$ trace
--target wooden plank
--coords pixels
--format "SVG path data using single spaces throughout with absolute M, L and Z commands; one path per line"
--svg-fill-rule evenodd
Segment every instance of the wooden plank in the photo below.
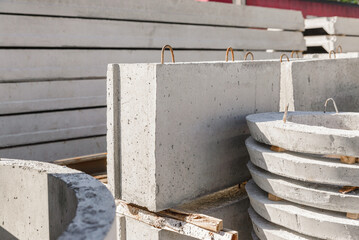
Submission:
M 62 18 L 10 15 L 0 15 L 0 31 L 3 36 L 0 41 L 0 46 L 25 47 L 69 47 L 100 48 L 160 48 L 166 44 L 171 44 L 174 48 L 197 49 L 222 49 L 231 46 L 237 49 L 262 50 L 272 49 L 277 50 L 305 50 L 306 48 L 302 33 L 298 32 L 272 31 L 253 29 L 194 25 L 123 21 L 79 19 L 69 18 Z
M 219 231 L 223 230 L 223 221 L 220 219 L 209 216 L 203 214 L 193 213 L 188 213 L 181 211 L 173 209 L 170 209 L 159 212 L 158 215 L 162 216 L 176 219 L 185 222 L 190 223 L 196 226 L 200 227 L 204 229 L 218 233 Z
M 92 80 L 70 80 L 56 81 L 4 83 L 0 84 L 0 115 L 7 114 L 32 112 L 52 110 L 70 109 L 100 106 L 106 106 L 106 92 L 105 79 L 96 79 Z
M 56 164 L 66 166 L 73 169 L 79 170 L 91 175 L 96 174 L 100 172 L 102 172 L 106 173 L 107 167 L 107 153 L 98 153 L 96 154 L 88 155 L 71 158 L 57 160 L 52 163 Z M 107 175 L 101 174 L 102 178 L 100 179 L 105 178 L 107 179 Z
M 135 0 L 128 1 L 106 0 L 99 2 L 88 0 L 64 0 L 58 1 L 48 0 L 36 1 L 36 3 L 32 0 L 2 0 L 0 3 L 0 12 L 12 13 L 44 15 L 61 16 L 70 16 L 92 18 L 119 19 L 166 22 L 215 25 L 268 28 L 273 28 L 293 30 L 304 30 L 304 19 L 300 11 L 284 10 L 247 6 L 239 6 L 227 4 L 215 3 L 202 3 L 191 0 L 153 0 L 149 1 Z
M 7 148 L 0 149 L 0 158 L 24 159 L 29 160 L 35 160 L 49 162 L 59 159 L 67 158 L 84 155 L 92 154 L 106 151 L 106 136 L 97 137 L 63 141 L 33 145 L 19 147 Z
M 107 64 L 115 62 L 121 63 L 160 62 L 160 50 L 53 50 L 49 49 L 45 50 L 4 49 L 0 49 L 0 82 L 33 81 L 43 80 L 48 81 L 53 79 L 56 80 L 66 78 L 106 78 Z M 174 50 L 175 56 L 177 62 L 210 61 L 224 61 L 226 49 L 217 51 L 213 50 L 189 51 L 191 50 Z M 272 58 L 279 59 L 280 55 L 286 52 L 273 52 L 253 51 L 254 59 L 268 59 Z M 240 60 L 244 59 L 245 52 L 241 51 L 235 51 L 235 59 Z M 170 62 L 169 54 L 165 53 L 165 60 Z
M 234 231 L 228 230 L 224 230 L 217 233 L 201 228 L 190 223 L 188 223 L 178 220 L 166 217 L 161 217 L 154 213 L 142 208 L 136 207 L 132 205 L 126 203 L 120 200 L 116 200 L 117 209 L 116 212 L 137 220 L 157 228 L 175 232 L 180 233 L 184 235 L 198 239 L 229 240 L 238 240 L 238 233 Z
M 32 114 L 10 115 L 0 117 L 0 147 L 6 147 L 24 145 L 45 142 L 70 139 L 91 136 L 103 135 L 106 134 L 106 108 L 99 108 L 78 110 L 54 112 L 36 113 Z

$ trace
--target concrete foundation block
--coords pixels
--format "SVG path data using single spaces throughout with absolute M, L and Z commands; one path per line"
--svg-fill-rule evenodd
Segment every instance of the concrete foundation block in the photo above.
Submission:
M 108 72 L 108 152 L 108 166 L 109 184 L 116 197 L 147 208 L 153 211 L 163 210 L 239 183 L 247 179 L 249 175 L 245 165 L 248 159 L 244 144 L 249 132 L 244 117 L 252 112 L 278 111 L 279 97 L 279 61 L 252 61 L 254 62 L 215 63 L 159 64 L 109 65 Z
M 251 202 L 251 205 L 255 212 L 268 221 L 296 232 L 312 237 L 323 239 L 353 240 L 356 239 L 359 233 L 359 221 L 347 218 L 345 213 L 341 213 L 332 211 L 322 210 L 316 208 L 308 207 L 287 201 L 273 202 L 267 199 L 267 193 L 262 190 L 251 181 L 246 185 L 246 189 Z
M 359 58 L 359 53 L 357 52 L 348 52 L 346 53 L 335 53 L 335 57 L 333 53 L 332 52 L 331 56 L 327 53 L 326 53 L 320 54 L 322 53 L 316 54 L 303 54 L 303 58 L 306 59 L 333 59 L 352 58 Z
M 338 106 L 339 112 L 359 112 L 359 99 L 358 94 L 359 84 L 357 80 L 359 77 L 359 68 L 357 67 L 359 63 L 359 59 L 355 58 L 347 59 L 307 60 L 301 60 L 289 62 L 284 61 L 282 64 L 281 77 L 281 110 L 282 112 L 289 103 L 289 111 L 323 111 L 326 99 L 333 98 Z M 329 106 L 330 111 L 335 110 Z
M 269 193 L 283 199 L 303 205 L 323 209 L 347 213 L 347 212 L 354 213 L 359 213 L 359 196 L 355 193 L 345 194 L 338 192 L 342 187 L 317 184 L 313 184 L 281 177 L 271 173 L 264 171 L 250 163 L 248 165 L 252 177 L 257 186 Z M 308 168 L 310 168 L 309 164 Z
M 359 47 L 357 46 L 359 42 L 359 36 L 335 36 L 325 35 L 322 35 L 318 36 L 306 36 L 304 37 L 307 48 L 314 47 L 321 47 L 329 53 L 332 49 L 334 51 L 340 46 L 341 46 L 344 52 L 357 52 L 359 51 Z
M 246 139 L 246 144 L 250 157 L 252 163 L 258 167 L 274 174 L 301 181 L 331 185 L 346 186 L 359 186 L 359 166 L 355 164 L 351 165 L 341 163 L 339 158 L 331 158 L 317 157 L 312 155 L 308 156 L 288 151 L 284 153 L 277 153 L 270 150 L 269 146 L 257 142 L 252 138 Z

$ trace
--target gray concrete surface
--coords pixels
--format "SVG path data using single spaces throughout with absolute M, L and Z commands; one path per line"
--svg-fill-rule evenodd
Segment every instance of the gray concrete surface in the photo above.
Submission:
M 99 153 L 106 152 L 106 136 L 99 136 L 97 137 L 92 137 L 80 139 L 75 139 L 63 141 L 59 141 L 46 143 L 42 143 L 31 145 L 7 148 L 0 149 L 0 158 L 12 158 L 32 160 L 42 161 L 46 162 L 50 162 L 55 160 Z
M 359 225 L 359 221 L 346 218 L 345 214 L 336 212 L 317 209 L 300 205 L 283 200 L 278 202 L 268 200 L 267 193 L 262 190 L 251 180 L 246 186 L 247 193 L 250 199 L 252 208 L 262 217 L 268 221 L 305 235 L 322 239 L 353 240 L 358 239 Z
M 11 13 L 35 15 L 73 16 L 78 17 L 108 19 L 122 19 L 142 21 L 169 22 L 198 24 L 247 27 L 272 28 L 304 31 L 304 20 L 300 11 L 284 10 L 247 6 L 238 6 L 211 2 L 202 3 L 189 0 L 156 0 L 146 1 L 136 0 L 126 1 L 104 0 L 99 4 L 89 0 L 80 0 L 76 2 L 68 1 L 60 1 L 56 2 L 49 0 L 44 0 L 34 5 L 31 0 L 2 0 L 0 3 L 0 9 L 6 10 L 5 13 Z
M 103 107 L 97 108 L 66 111 L 60 111 L 40 113 L 33 113 L 18 115 L 9 115 L 0 117 L 0 147 L 7 147 L 49 142 L 53 141 L 66 140 L 87 137 L 97 136 L 106 134 L 106 109 Z
M 196 25 L 182 24 L 168 24 L 149 22 L 127 21 L 120 21 L 106 20 L 105 25 L 103 20 L 68 18 L 38 17 L 14 15 L 0 15 L 0 24 L 3 34 L 7 36 L 0 42 L 0 46 L 35 47 L 62 47 L 67 46 L 89 48 L 162 48 L 165 44 L 169 43 L 174 47 L 192 49 L 219 49 L 230 46 L 237 49 L 264 50 L 270 49 L 279 50 L 306 50 L 305 41 L 301 32 L 289 31 L 271 31 L 246 28 L 238 28 Z
M 358 44 L 359 42 L 359 37 L 357 36 L 337 36 L 323 35 L 319 35 L 317 36 L 306 36 L 304 37 L 307 48 L 312 47 L 321 47 L 328 52 L 332 50 L 336 50 L 338 46 L 342 46 L 343 51 L 346 52 L 358 52 L 359 50 Z
M 359 156 L 359 150 L 357 146 L 359 145 L 359 133 L 358 131 L 359 123 L 358 119 L 359 113 L 342 113 L 304 112 L 289 112 L 286 123 L 283 122 L 283 113 L 274 113 L 265 113 L 253 114 L 246 117 L 249 128 L 252 136 L 255 140 L 266 144 L 280 147 L 292 151 L 304 153 L 337 155 L 342 156 Z
M 252 178 L 256 185 L 265 191 L 270 193 L 285 200 L 307 206 L 334 211 L 348 213 L 359 213 L 359 196 L 357 191 L 345 194 L 338 192 L 343 187 L 318 184 L 308 183 L 283 177 L 265 171 L 255 166 L 249 162 L 248 167 L 251 174 Z
M 323 53 L 307 54 L 303 54 L 303 58 L 306 59 L 334 59 L 351 58 L 357 58 L 359 57 L 359 53 L 357 52 L 348 52 L 344 53 L 337 53 L 333 54 L 333 52 L 330 57 L 329 53 Z
M 266 220 L 260 216 L 251 208 L 248 209 L 249 213 L 253 226 L 255 236 L 256 235 L 253 239 L 254 240 L 255 240 L 255 237 L 258 239 L 263 240 L 320 240 L 317 238 L 315 238 L 298 233 L 285 228 L 274 224 Z
M 252 137 L 246 140 L 246 146 L 250 156 L 251 162 L 255 165 L 269 172 L 285 177 L 307 182 L 345 186 L 359 186 L 359 165 L 355 164 L 349 164 L 341 163 L 339 159 L 328 158 L 316 156 L 310 156 L 293 152 L 274 152 L 270 150 L 269 146 L 254 141 Z
M 104 185 L 90 176 L 78 171 L 51 164 L 24 160 L 16 160 L 0 159 L 0 185 L 1 189 L 0 222 L 0 239 L 11 239 L 15 238 L 24 239 L 115 239 L 116 235 L 115 226 L 115 205 L 114 200 L 111 194 Z
M 302 111 L 323 111 L 326 99 L 331 98 L 335 100 L 340 112 L 359 112 L 359 97 L 358 99 L 359 84 L 357 80 L 359 77 L 359 68 L 358 70 L 359 59 L 355 58 L 347 58 L 349 59 L 304 60 L 300 60 L 288 62 L 284 61 L 282 64 L 281 75 L 281 110 L 283 111 L 288 103 L 289 105 L 289 110 Z M 334 111 L 331 102 L 328 110 Z
M 329 35 L 343 35 L 358 36 L 359 34 L 359 19 L 355 18 L 339 17 L 335 16 L 337 17 L 327 17 L 309 18 L 305 19 L 305 29 L 322 29 Z
M 239 183 L 249 177 L 245 165 L 248 159 L 244 144 L 248 131 L 245 121 L 245 116 L 253 112 L 278 111 L 279 101 L 279 61 L 256 61 L 228 63 L 219 62 L 205 63 L 171 64 L 155 64 L 109 65 L 108 78 L 108 132 L 107 136 L 108 148 L 108 166 L 109 184 L 116 197 L 148 208 L 153 211 L 160 211 Z

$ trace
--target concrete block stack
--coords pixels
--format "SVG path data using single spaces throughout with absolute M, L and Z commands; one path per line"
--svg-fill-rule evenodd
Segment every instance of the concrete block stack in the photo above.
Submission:
M 311 18 L 305 19 L 305 39 L 308 52 L 315 53 L 335 51 L 338 52 L 359 52 L 359 19 L 355 18 L 335 17 L 321 17 L 319 18 Z
M 358 175 L 359 171 L 358 160 L 359 152 L 357 147 L 359 143 L 358 125 L 359 121 L 359 113 L 293 112 L 283 113 L 263 113 L 246 116 L 252 137 L 246 141 L 251 161 L 248 166 L 253 179 L 245 186 L 251 202 L 250 214 L 256 235 L 261 239 L 357 239 L 359 232 L 359 196 L 356 190 L 359 183 Z
M 248 237 L 250 232 L 245 220 L 247 215 L 243 209 L 248 204 L 246 199 L 223 197 L 222 203 L 211 204 L 203 209 L 197 206 L 206 205 L 192 203 L 202 197 L 241 183 L 249 178 L 249 173 L 246 167 L 248 157 L 244 142 L 249 134 L 245 119 L 246 115 L 253 113 L 279 110 L 279 102 L 280 64 L 279 60 L 271 61 L 254 61 L 160 64 L 110 64 L 108 68 L 108 106 L 107 110 L 108 176 L 109 187 L 117 199 L 145 208 L 153 214 L 158 214 L 167 209 L 179 209 L 185 212 L 205 213 L 211 216 L 223 218 L 224 227 L 239 231 L 242 238 Z M 127 239 L 135 239 L 130 233 L 134 231 L 133 219 L 126 223 L 126 229 Z M 122 207 L 117 212 L 122 217 L 139 219 L 129 213 L 133 211 Z M 151 224 L 143 220 L 138 225 Z M 215 197 L 206 197 L 212 199 L 219 199 Z M 154 234 L 160 237 L 160 232 Z M 170 221 L 164 218 L 164 222 Z
M 71 1 L 55 1 L 5 0 L 0 2 L 0 28 L 3 36 L 0 41 L 0 124 L 2 131 L 0 139 L 0 157 L 6 157 L 50 161 L 106 151 L 106 121 L 105 117 L 106 105 L 106 65 L 111 62 L 130 63 L 159 61 L 159 50 L 165 44 L 170 44 L 176 48 L 176 61 L 203 61 L 224 60 L 224 52 L 228 46 L 235 48 L 235 59 L 243 59 L 245 52 L 249 50 L 253 52 L 255 59 L 278 57 L 283 52 L 306 49 L 302 32 L 304 28 L 304 20 L 300 12 L 216 3 L 201 3 L 190 0 L 159 0 L 145 1 L 135 0 L 129 1 L 107 0 L 95 2 L 91 0 Z M 269 31 L 274 29 L 282 29 L 282 31 Z

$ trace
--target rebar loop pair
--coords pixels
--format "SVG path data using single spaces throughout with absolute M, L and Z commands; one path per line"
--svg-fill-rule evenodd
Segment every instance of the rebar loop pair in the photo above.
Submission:
M 229 51 L 231 51 L 232 59 L 233 62 L 234 60 L 234 52 L 232 47 L 228 47 L 226 51 L 226 54 L 225 61 L 228 62 L 228 59 Z M 252 52 L 248 51 L 248 53 L 247 51 L 244 57 L 244 60 L 247 60 L 247 58 L 250 54 L 252 62 L 254 60 L 254 56 Z
M 342 53 L 343 52 L 342 47 L 340 44 L 335 50 L 336 51 L 332 50 L 329 52 L 329 56 L 330 60 L 331 58 L 332 53 L 334 55 L 334 59 L 336 59 L 336 55 L 337 53 Z M 339 51 L 340 48 L 340 52 Z

